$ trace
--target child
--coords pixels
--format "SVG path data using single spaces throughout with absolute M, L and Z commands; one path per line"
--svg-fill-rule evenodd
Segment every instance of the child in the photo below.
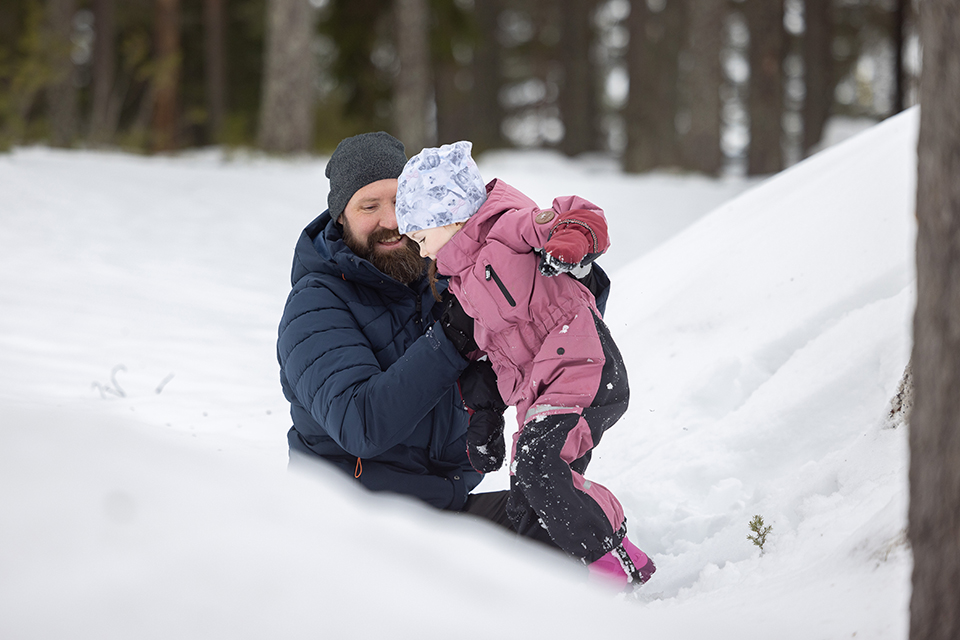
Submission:
M 555 199 L 551 209 L 540 210 L 531 199 L 498 179 L 485 185 L 470 154 L 472 144 L 464 141 L 425 150 L 410 159 L 399 176 L 396 209 L 398 228 L 420 246 L 421 255 L 434 259 L 438 274 L 449 277 L 449 290 L 474 321 L 474 340 L 492 364 L 500 397 L 472 414 L 467 440 L 472 464 L 485 473 L 502 465 L 502 412 L 505 404 L 516 406 L 519 426 L 512 446 L 509 515 L 520 533 L 542 526 L 559 548 L 587 564 L 593 574 L 638 587 L 656 570 L 651 560 L 626 538 L 626 525 L 621 505 L 608 489 L 583 477 L 594 446 L 626 410 L 629 392 L 623 360 L 587 288 L 562 273 L 586 266 L 609 247 L 601 209 L 574 195 Z M 489 419 L 490 409 L 500 412 L 499 421 Z

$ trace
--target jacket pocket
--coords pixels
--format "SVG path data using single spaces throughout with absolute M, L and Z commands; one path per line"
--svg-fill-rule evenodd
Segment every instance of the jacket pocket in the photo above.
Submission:
M 500 290 L 506 300 L 511 307 L 516 307 L 516 302 L 494 269 L 492 265 L 487 264 L 485 268 L 485 278 L 488 282 L 492 278 Z

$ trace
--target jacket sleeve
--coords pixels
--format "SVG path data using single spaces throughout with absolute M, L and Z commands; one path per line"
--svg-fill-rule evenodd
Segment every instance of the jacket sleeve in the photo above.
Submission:
M 280 363 L 289 385 L 299 402 L 331 438 L 351 455 L 368 458 L 381 454 L 404 440 L 454 384 L 467 362 L 462 358 L 437 324 L 433 325 L 405 351 L 401 357 L 384 371 L 378 362 L 372 348 L 346 303 L 320 283 L 293 291 L 285 308 L 278 344 Z
M 595 228 L 590 233 L 594 241 L 591 250 L 598 255 L 608 248 L 606 221 L 602 209 L 585 199 L 578 196 L 566 196 L 555 198 L 550 209 L 519 209 L 508 218 L 515 226 L 511 232 L 505 229 L 500 239 L 520 253 L 526 250 L 543 248 L 556 228 L 568 225 L 579 215 L 586 224 Z M 509 233 L 515 234 L 516 239 L 513 243 L 509 239 Z
M 595 261 L 586 267 L 587 271 L 584 275 L 580 276 L 574 272 L 569 274 L 569 277 L 573 277 L 586 287 L 593 295 L 595 299 L 597 308 L 602 318 L 604 316 L 606 304 L 610 294 L 611 282 L 604 270 Z

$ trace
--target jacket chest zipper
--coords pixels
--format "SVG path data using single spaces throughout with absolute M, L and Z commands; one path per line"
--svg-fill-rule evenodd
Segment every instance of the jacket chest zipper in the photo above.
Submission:
M 503 283 L 494 270 L 492 266 L 488 264 L 485 268 L 485 278 L 488 282 L 492 278 L 500 289 L 506 300 L 511 307 L 515 307 L 517 304 Z

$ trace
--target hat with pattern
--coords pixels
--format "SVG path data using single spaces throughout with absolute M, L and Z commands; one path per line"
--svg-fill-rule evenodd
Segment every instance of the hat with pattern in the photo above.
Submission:
M 487 198 L 486 188 L 477 166 L 470 154 L 472 142 L 460 141 L 437 148 L 426 148 L 408 160 L 399 176 L 396 206 L 396 216 L 400 233 L 408 233 L 419 230 L 439 227 L 469 219 L 481 206 Z

